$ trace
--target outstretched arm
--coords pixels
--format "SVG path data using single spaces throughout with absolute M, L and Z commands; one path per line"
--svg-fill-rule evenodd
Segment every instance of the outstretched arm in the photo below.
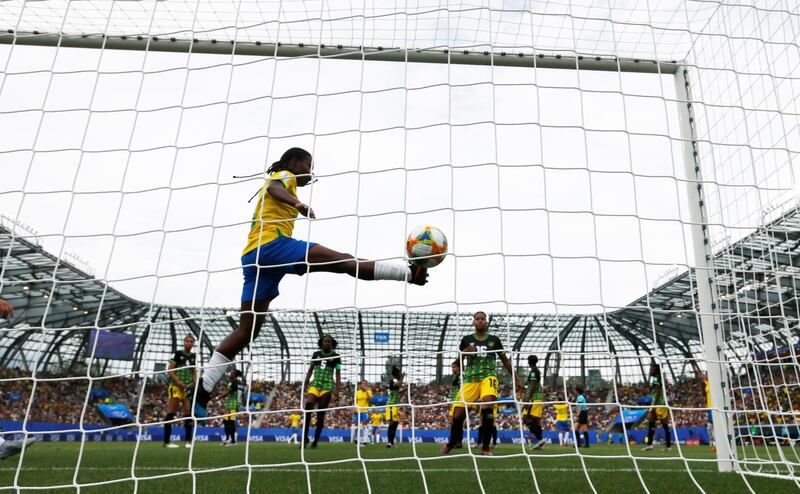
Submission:
M 287 191 L 283 183 L 279 180 L 272 180 L 267 187 L 267 192 L 275 199 L 293 207 L 299 211 L 304 216 L 314 219 L 315 215 L 312 209 L 292 195 Z

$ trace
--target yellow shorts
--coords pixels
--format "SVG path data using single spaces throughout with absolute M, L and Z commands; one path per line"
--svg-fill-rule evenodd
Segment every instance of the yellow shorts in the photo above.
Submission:
M 385 413 L 385 420 L 390 422 L 393 421 L 399 421 L 399 408 L 396 406 L 387 406 Z
M 667 407 L 659 406 L 650 411 L 655 415 L 656 419 L 660 421 L 669 420 L 669 412 Z
M 307 394 L 310 394 L 319 398 L 320 397 L 325 396 L 323 395 L 328 394 L 331 392 L 328 390 L 321 389 L 314 387 L 316 386 L 310 386 L 307 390 Z
M 543 414 L 543 405 L 539 402 L 535 402 L 530 405 L 524 406 L 522 412 L 523 416 L 530 416 L 536 418 L 541 418 Z
M 186 398 L 185 392 L 181 388 L 175 385 L 171 384 L 168 387 L 168 395 L 169 399 L 174 399 L 185 400 Z
M 499 385 L 497 377 L 493 376 L 486 378 L 479 382 L 463 383 L 456 402 L 452 407 L 464 407 L 464 401 L 469 405 L 478 404 L 484 398 L 488 396 L 492 396 L 496 398 L 498 395 Z

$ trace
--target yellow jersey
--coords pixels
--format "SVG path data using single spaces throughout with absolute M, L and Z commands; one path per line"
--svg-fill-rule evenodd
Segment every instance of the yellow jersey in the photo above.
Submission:
M 291 237 L 298 212 L 294 207 L 279 201 L 272 197 L 267 191 L 269 184 L 275 180 L 280 180 L 290 195 L 297 198 L 297 181 L 295 175 L 286 169 L 272 174 L 267 182 L 258 194 L 259 198 L 251 222 L 251 229 L 247 240 L 247 244 L 242 255 L 246 254 L 259 247 L 272 241 L 279 237 Z
M 291 427 L 295 427 L 293 428 L 299 427 L 301 417 L 302 416 L 296 413 L 294 413 L 290 415 Z
M 568 421 L 568 405 L 564 404 L 555 404 L 554 406 L 556 413 L 556 421 Z
M 370 416 L 371 420 L 371 425 L 375 427 L 380 427 L 383 416 L 381 413 L 374 413 Z
M 365 413 L 372 397 L 372 394 L 370 390 L 364 391 L 359 389 L 356 393 L 356 402 L 358 409 L 357 408 L 358 413 Z
M 709 383 L 707 379 L 704 379 L 705 392 L 707 400 L 707 408 L 711 408 L 712 404 L 710 390 Z

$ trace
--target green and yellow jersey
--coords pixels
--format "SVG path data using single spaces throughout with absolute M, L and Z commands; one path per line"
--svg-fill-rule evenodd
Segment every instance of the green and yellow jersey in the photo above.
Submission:
M 526 383 L 527 401 L 535 402 L 544 400 L 541 384 L 541 372 L 538 368 L 534 368 L 529 372 Z
M 192 384 L 193 371 L 196 361 L 196 354 L 182 350 L 180 350 L 175 352 L 174 356 L 170 359 L 169 363 L 174 365 L 174 371 L 178 379 L 186 385 Z M 170 384 L 176 384 L 171 382 Z
M 459 348 L 462 351 L 469 349 L 471 353 L 464 353 L 464 359 L 467 363 L 463 367 L 462 376 L 463 382 L 468 383 L 480 382 L 489 377 L 497 377 L 496 365 L 498 358 L 498 353 L 503 350 L 503 346 L 499 338 L 493 335 L 487 335 L 481 340 L 474 334 L 462 338 Z
M 341 368 L 341 359 L 338 353 L 332 351 L 328 353 L 318 350 L 312 356 L 312 360 L 311 364 L 314 368 L 314 372 L 313 379 L 311 384 L 319 390 L 332 391 L 334 387 L 334 371 Z

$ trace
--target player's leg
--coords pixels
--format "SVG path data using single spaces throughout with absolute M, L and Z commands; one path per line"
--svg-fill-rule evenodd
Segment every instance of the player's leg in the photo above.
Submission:
M 708 444 L 715 450 L 715 446 L 713 426 L 713 416 L 711 410 L 707 410 L 707 422 L 706 426 L 708 437 Z
M 389 423 L 387 433 L 387 448 L 391 448 L 394 447 L 394 441 L 395 443 L 397 429 L 399 425 L 399 415 L 397 406 L 392 405 L 387 408 L 387 419 Z
M 665 434 L 665 443 L 664 450 L 668 451 L 671 450 L 672 441 L 669 424 L 669 411 L 665 408 L 661 408 L 663 409 L 659 410 L 660 414 L 661 424 Z
M 316 243 L 308 249 L 308 271 L 313 272 L 326 272 L 346 274 L 364 280 L 384 280 L 407 281 L 414 284 L 423 285 L 427 282 L 427 269 L 415 265 L 397 261 L 375 261 L 358 259 L 349 254 L 338 252 Z
M 229 444 L 234 445 L 237 443 L 237 421 L 234 409 L 229 411 L 231 412 L 230 416 L 230 426 L 231 440 Z
M 589 428 L 588 423 L 582 426 L 585 442 L 585 448 L 589 448 L 590 446 L 590 439 Z
M 655 414 L 655 410 L 650 410 L 647 417 L 648 423 L 648 430 L 646 440 L 646 445 L 643 449 L 643 451 L 649 451 L 653 449 L 653 443 L 655 432 L 655 422 L 656 418 Z
M 538 449 L 541 449 L 545 443 L 541 422 L 543 407 L 540 403 L 534 403 L 531 407 L 531 430 L 533 434 L 537 439 L 537 442 L 534 447 Z
M 171 435 L 173 422 L 175 419 L 180 401 L 181 400 L 176 397 L 171 396 L 176 393 L 173 386 L 169 386 L 168 391 L 169 397 L 167 407 L 167 413 L 165 418 L 164 431 L 164 441 L 163 443 L 165 447 L 172 448 L 179 447 L 176 445 L 171 445 Z
M 485 402 L 480 407 L 480 418 L 479 433 L 481 437 L 480 443 L 483 455 L 490 454 L 490 443 L 492 435 L 492 430 L 494 426 L 494 421 L 493 406 L 490 402 L 496 401 L 497 397 L 493 395 L 488 395 L 481 398 L 481 402 Z
M 578 424 L 574 424 L 573 435 L 573 440 L 576 447 L 582 447 L 581 443 L 582 439 L 581 438 L 580 429 L 581 427 L 579 423 Z
M 228 366 L 237 354 L 257 338 L 265 320 L 270 301 L 275 297 L 267 295 L 250 300 L 243 300 L 241 304 L 240 322 L 238 328 L 220 342 L 209 361 L 203 370 L 203 374 L 200 384 L 194 390 L 194 413 L 196 417 L 203 418 L 207 416 L 207 405 L 214 387 L 226 371 Z M 253 291 L 257 289 L 265 293 L 274 288 L 277 295 L 277 282 L 267 280 L 257 286 L 258 270 L 245 267 L 245 286 L 243 290 L 243 296 L 255 293 L 257 297 L 259 293 Z M 265 279 L 270 276 L 264 275 Z
M 319 397 L 317 401 L 317 406 L 316 425 L 313 443 L 312 444 L 312 448 L 316 448 L 321 436 L 324 426 L 326 412 L 324 409 L 328 408 L 331 400 L 331 392 L 326 392 Z
M 368 414 L 360 413 L 361 427 L 361 442 L 365 444 L 369 444 L 369 426 L 368 421 L 366 415 Z
M 185 396 L 181 403 L 181 413 L 183 417 L 185 437 L 185 442 L 188 448 L 192 444 L 194 424 L 190 412 L 191 408 L 191 404 Z
M 313 411 L 317 405 L 317 401 L 318 397 L 314 394 L 309 392 L 310 393 L 306 393 L 304 403 L 304 410 L 305 410 L 303 426 L 303 444 L 308 444 L 309 440 L 309 431 L 312 418 Z
M 494 426 L 494 406 L 492 403 L 497 401 L 498 391 L 498 382 L 497 377 L 489 377 L 480 382 L 479 401 L 481 402 L 480 409 L 480 424 L 479 428 L 482 432 L 482 455 L 491 455 L 490 448 L 490 443 Z
M 453 448 L 462 443 L 463 440 L 464 424 L 466 420 L 466 409 L 462 403 L 454 403 L 451 407 L 450 414 L 452 418 L 451 423 L 450 434 L 448 442 L 442 447 L 442 453 L 446 454 L 450 452 Z

